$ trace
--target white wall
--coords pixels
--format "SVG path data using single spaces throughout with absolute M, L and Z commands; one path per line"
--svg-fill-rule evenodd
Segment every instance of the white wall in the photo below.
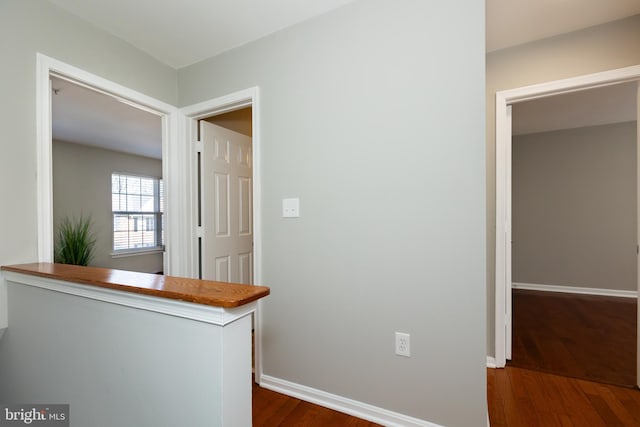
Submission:
M 335 11 L 179 71 L 180 105 L 185 106 L 256 85 L 260 87 L 262 166 L 263 282 L 273 290 L 264 304 L 264 374 L 447 426 L 477 426 L 486 424 L 485 271 L 484 4 L 476 1 L 446 2 L 359 0 Z M 394 330 L 411 333 L 411 359 L 394 356 Z M 298 219 L 281 219 L 281 198 L 300 197 L 302 216 Z
M 114 172 L 158 178 L 162 178 L 162 164 L 161 160 L 60 141 L 53 141 L 53 200 L 54 228 L 63 217 L 78 218 L 82 215 L 91 217 L 93 224 L 93 230 L 96 240 L 95 255 L 90 265 L 100 267 L 152 273 L 163 272 L 163 253 L 157 253 L 113 258 L 111 255 L 113 239 L 113 220 L 111 202 L 111 176 Z
M 636 270 L 636 199 L 636 121 L 515 136 L 513 140 L 512 254 L 513 282 L 632 291 L 637 291 Z
M 640 14 L 630 18 L 575 32 L 486 54 L 486 125 L 487 136 L 486 151 L 487 173 L 486 185 L 487 203 L 487 239 L 486 244 L 487 262 L 487 344 L 489 355 L 493 355 L 495 347 L 494 326 L 495 309 L 494 305 L 495 291 L 495 92 L 544 82 L 551 81 L 640 64 L 640 50 L 637 45 L 640 38 Z

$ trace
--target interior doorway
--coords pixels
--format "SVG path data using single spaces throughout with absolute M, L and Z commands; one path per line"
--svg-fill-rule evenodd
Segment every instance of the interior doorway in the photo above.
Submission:
M 636 228 L 636 83 L 632 82 L 513 104 L 512 167 L 512 200 L 513 340 L 511 366 L 619 385 L 634 386 L 636 377 Z
M 187 197 L 181 187 L 187 186 L 182 177 L 186 172 L 186 167 L 179 161 L 182 157 L 176 135 L 178 110 L 174 107 L 161 101 L 76 67 L 41 54 L 37 54 L 36 94 L 37 119 L 36 123 L 37 141 L 37 184 L 38 206 L 37 212 L 38 236 L 38 262 L 53 262 L 53 204 L 52 147 L 51 76 L 60 77 L 112 97 L 120 102 L 131 105 L 161 117 L 162 175 L 164 181 L 166 203 L 165 222 L 166 226 L 165 237 L 167 243 L 164 260 L 164 274 L 187 276 L 191 260 L 183 254 L 188 253 L 187 246 L 188 234 L 183 230 L 189 226 L 188 209 L 183 201 Z
M 198 170 L 200 218 L 199 225 L 202 229 L 199 250 L 200 267 L 199 272 L 201 279 L 248 284 L 253 284 L 253 227 L 252 198 L 253 188 L 251 107 L 244 108 L 205 118 L 199 120 L 199 133 Z
M 496 242 L 495 345 L 495 361 L 497 367 L 504 367 L 511 350 L 512 317 L 511 296 L 512 281 L 511 258 L 512 225 L 511 220 L 511 160 L 511 105 L 518 102 L 597 87 L 632 81 L 640 80 L 640 65 L 616 70 L 504 91 L 496 93 Z
M 185 116 L 185 127 L 191 167 L 191 205 L 193 230 L 191 244 L 193 253 L 198 255 L 192 259 L 192 276 L 208 279 L 226 280 L 255 284 L 262 284 L 261 261 L 261 225 L 260 140 L 258 88 L 254 87 L 184 108 L 180 111 Z M 249 240 L 250 247 L 238 250 L 234 256 L 215 253 L 218 245 L 215 241 L 205 241 L 211 234 L 221 236 L 231 235 L 232 227 L 240 239 Z M 254 333 L 254 363 L 255 381 L 259 384 L 262 372 L 261 357 L 262 342 L 261 303 L 259 300 L 253 317 Z M 241 163 L 241 173 L 210 170 L 205 172 L 206 165 L 203 156 L 212 156 L 227 165 L 225 158 Z M 233 151 L 229 138 L 248 138 L 250 133 L 250 146 Z M 243 205 L 232 211 L 230 206 L 232 183 L 235 188 L 235 201 Z M 209 183 L 202 183 L 208 173 Z M 250 176 L 246 175 L 248 168 L 251 172 Z

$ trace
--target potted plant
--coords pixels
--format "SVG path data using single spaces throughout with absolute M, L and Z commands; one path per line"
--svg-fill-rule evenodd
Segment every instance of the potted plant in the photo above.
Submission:
M 85 217 L 81 215 L 79 219 L 65 217 L 60 221 L 57 231 L 56 245 L 54 253 L 54 258 L 57 263 L 87 266 L 93 257 L 94 253 L 95 239 L 91 231 L 92 222 L 90 217 Z

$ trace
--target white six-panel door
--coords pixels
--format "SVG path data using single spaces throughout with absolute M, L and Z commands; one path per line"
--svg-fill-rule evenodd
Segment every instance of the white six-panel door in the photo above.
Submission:
M 203 235 L 202 244 L 202 279 L 249 284 L 253 284 L 252 167 L 252 155 L 251 138 L 205 121 L 200 121 L 200 139 L 202 143 L 202 153 L 201 190 Z

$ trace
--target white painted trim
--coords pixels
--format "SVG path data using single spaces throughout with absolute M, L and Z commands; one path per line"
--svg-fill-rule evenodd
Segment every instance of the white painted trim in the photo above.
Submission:
M 260 382 L 260 386 L 271 390 L 344 413 L 363 419 L 390 427 L 442 427 L 440 425 L 391 411 L 361 402 L 281 379 L 265 375 L 263 375 Z
M 176 142 L 178 138 L 178 109 L 173 106 L 53 58 L 37 53 L 36 85 L 37 169 L 37 212 L 38 262 L 53 262 L 53 219 L 52 196 L 51 107 L 50 75 L 56 75 L 76 83 L 83 85 L 160 116 L 162 121 L 163 178 L 165 182 L 167 203 L 165 217 L 167 228 L 167 240 L 165 273 L 177 276 L 184 276 L 190 261 L 190 255 L 187 244 L 190 226 L 186 204 L 188 184 L 186 180 L 187 172 L 186 157 L 183 152 L 185 148 Z
M 495 295 L 495 356 L 497 368 L 506 366 L 507 344 L 505 328 L 511 318 L 507 319 L 507 292 L 509 282 L 505 273 L 510 264 L 511 248 L 510 240 L 504 238 L 511 228 L 511 206 L 509 202 L 511 177 L 510 171 L 511 167 L 510 155 L 511 145 L 511 136 L 508 131 L 508 110 L 507 106 L 519 102 L 592 88 L 605 86 L 640 79 L 640 65 L 629 67 L 512 89 L 496 92 L 496 220 L 496 258 L 495 262 L 496 270 Z
M 515 282 L 511 285 L 513 289 L 518 289 L 548 292 L 579 294 L 616 297 L 633 298 L 638 298 L 638 291 L 617 290 L 598 288 L 552 285 L 541 284 L 521 283 Z
M 3 275 L 7 281 L 100 301 L 164 314 L 212 324 L 220 326 L 225 326 L 237 320 L 254 312 L 257 304 L 254 302 L 233 308 L 217 307 L 171 299 L 151 296 L 89 285 L 81 284 L 8 271 L 4 271 Z
M 640 165 L 640 81 L 637 82 L 636 107 L 636 125 L 637 129 L 636 136 L 636 169 L 638 169 L 638 165 Z M 640 174 L 636 173 L 636 204 L 637 244 L 640 245 L 640 219 Z M 640 328 L 636 327 L 637 341 L 636 339 L 637 351 L 637 359 L 636 363 L 637 371 L 636 385 L 640 386 Z M 636 258 L 636 283 L 638 292 L 640 295 L 640 250 L 637 251 Z M 637 325 L 640 325 L 640 309 L 637 310 Z M 639 250 L 640 246 L 636 246 Z
M 496 365 L 495 358 L 493 357 L 487 356 L 487 368 L 497 368 Z
M 8 302 L 7 283 L 0 274 L 0 329 L 6 329 L 8 325 Z
M 510 360 L 512 357 L 512 301 L 511 294 L 512 272 L 512 255 L 511 251 L 512 233 L 512 218 L 510 207 L 505 216 L 504 239 L 503 244 L 509 248 L 505 253 L 506 260 L 505 265 L 506 294 L 505 301 L 505 318 L 506 324 L 504 329 L 505 333 L 505 357 Z M 512 151 L 511 143 L 505 147 L 505 157 L 508 179 L 505 180 L 505 202 L 507 206 L 512 207 L 512 183 L 511 179 L 512 173 Z M 509 136 L 509 141 L 512 134 L 512 106 L 508 104 L 506 108 L 507 117 L 505 124 L 505 134 Z
M 190 180 L 188 191 L 189 199 L 185 204 L 189 209 L 190 228 L 188 233 L 184 234 L 188 236 L 190 250 L 193 255 L 190 261 L 190 270 L 193 278 L 198 274 L 198 260 L 196 255 L 198 251 L 198 236 L 200 232 L 197 226 L 198 207 L 197 202 L 197 169 L 196 148 L 192 142 L 197 140 L 199 119 L 245 107 L 252 106 L 253 197 L 253 229 L 254 251 L 253 262 L 254 284 L 262 285 L 262 244 L 261 165 L 261 127 L 260 92 L 257 86 L 185 107 L 179 110 L 182 117 L 181 133 L 184 139 L 182 143 L 188 158 L 185 163 L 190 165 L 190 172 L 186 174 Z M 255 341 L 255 377 L 259 382 L 262 375 L 262 323 L 261 308 L 262 302 L 258 301 L 254 317 Z
M 637 81 L 640 77 L 640 65 L 626 67 L 600 72 L 532 85 L 496 92 L 503 95 L 509 104 L 532 100 L 562 94 L 612 85 L 626 82 Z
M 53 226 L 52 173 L 52 156 L 51 129 L 52 125 L 51 112 L 51 100 L 50 71 L 49 58 L 37 53 L 36 64 L 36 127 L 37 149 L 37 231 L 38 261 L 43 262 L 53 262 Z

